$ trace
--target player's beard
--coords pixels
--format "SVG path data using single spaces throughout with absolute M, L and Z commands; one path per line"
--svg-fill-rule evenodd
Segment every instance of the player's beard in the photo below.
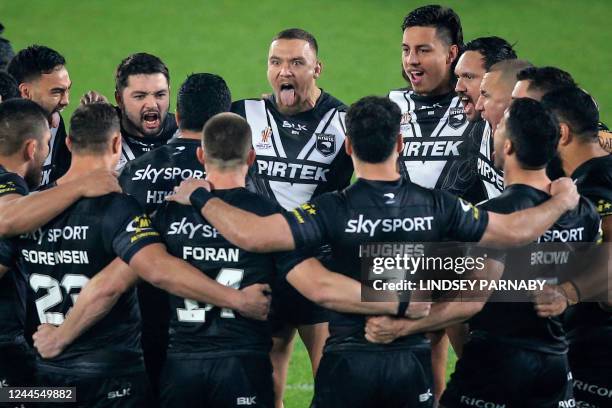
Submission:
M 38 164 L 33 165 L 29 165 L 24 176 L 24 179 L 30 190 L 33 190 L 39 187 L 42 180 L 42 162 L 39 166 Z
M 150 111 L 139 113 L 137 115 L 133 115 L 124 108 L 121 108 L 122 116 L 128 123 L 131 128 L 128 131 L 136 130 L 137 132 L 146 137 L 156 136 L 161 133 L 167 116 L 167 112 L 157 111 Z M 147 117 L 149 113 L 155 113 L 157 117 L 156 121 L 158 126 L 152 127 L 147 127 L 145 117 Z

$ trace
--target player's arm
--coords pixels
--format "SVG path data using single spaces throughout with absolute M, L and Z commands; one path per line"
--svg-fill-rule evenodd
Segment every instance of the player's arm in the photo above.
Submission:
M 225 286 L 210 278 L 188 263 L 169 254 L 162 243 L 153 243 L 144 247 L 134 254 L 129 261 L 129 266 L 143 279 L 160 288 L 177 296 L 205 303 L 209 303 L 221 308 L 228 308 L 237 311 L 246 317 L 261 320 L 266 320 L 268 314 L 270 301 L 269 295 L 270 287 L 264 284 L 255 284 L 240 290 Z
M 189 179 L 181 182 L 180 186 L 175 188 L 174 193 L 165 198 L 169 201 L 174 201 L 184 205 L 193 204 L 210 223 L 231 243 L 250 252 L 269 252 L 289 250 L 295 249 L 295 244 L 287 221 L 280 213 L 267 216 L 259 216 L 230 205 L 218 198 L 212 197 L 209 192 L 211 187 L 207 181 L 198 179 Z
M 42 358 L 53 358 L 62 353 L 64 349 L 87 330 L 104 317 L 113 307 L 121 295 L 134 285 L 138 277 L 123 261 L 117 258 L 89 281 L 80 292 L 74 305 L 60 326 L 56 326 L 49 324 L 43 324 L 39 326 L 37 331 L 33 336 L 34 344 Z
M 432 305 L 429 315 L 419 320 L 411 320 L 403 318 L 394 318 L 386 316 L 369 317 L 365 329 L 368 341 L 375 343 L 389 343 L 400 337 L 418 333 L 440 330 L 463 322 L 481 310 L 492 291 L 475 289 L 474 291 L 455 292 L 450 299 Z M 471 278 L 478 279 L 497 280 L 501 278 L 504 268 L 503 261 L 487 258 L 484 263 L 484 267 L 481 273 L 476 274 Z
M 8 237 L 18 235 L 35 229 L 51 220 L 79 199 L 83 197 L 94 197 L 121 191 L 114 173 L 106 170 L 95 170 L 77 181 L 68 182 L 47 190 L 26 195 L 16 194 L 7 194 L 0 197 L 0 237 Z
M 396 315 L 399 307 L 399 302 L 391 299 L 387 302 L 362 302 L 362 287 L 360 282 L 338 273 L 333 272 L 320 263 L 316 258 L 308 258 L 293 267 L 287 275 L 287 281 L 304 296 L 314 302 L 326 308 L 339 312 L 359 314 L 381 314 Z M 411 302 L 405 313 L 405 317 L 416 318 L 421 318 L 429 312 L 430 302 Z
M 580 197 L 572 180 L 568 178 L 561 178 L 551 183 L 551 190 L 552 198 L 538 206 L 508 214 L 500 214 L 489 212 L 489 221 L 486 229 L 480 241 L 481 244 L 491 247 L 498 247 L 520 246 L 534 241 L 556 222 L 564 213 L 576 207 Z

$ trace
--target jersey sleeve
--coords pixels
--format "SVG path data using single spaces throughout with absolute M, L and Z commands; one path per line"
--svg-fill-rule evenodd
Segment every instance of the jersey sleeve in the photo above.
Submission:
M 111 240 L 112 244 L 112 248 L 116 255 L 128 264 L 133 256 L 144 247 L 154 243 L 162 243 L 161 235 L 154 229 L 153 224 L 149 216 L 144 213 L 136 201 L 131 197 L 124 195 L 118 195 L 108 208 L 107 215 L 104 220 L 105 236 Z
M 488 224 L 489 219 L 487 211 L 476 207 L 465 200 L 456 197 L 449 193 L 441 191 L 432 191 L 436 198 L 436 212 L 441 213 L 442 226 L 445 238 L 462 242 L 478 242 L 482 237 Z
M 594 204 L 598 214 L 603 218 L 607 217 L 612 215 L 612 190 L 608 189 L 604 187 L 592 187 L 583 189 L 579 192 L 587 198 Z
M 337 215 L 340 204 L 338 198 L 337 193 L 327 193 L 316 198 L 311 202 L 305 203 L 291 211 L 283 213 L 290 227 L 295 243 L 296 248 L 311 247 L 317 247 L 328 243 L 334 231 L 334 220 L 337 220 Z
M 16 194 L 24 196 L 28 195 L 29 191 L 28 187 L 24 179 L 18 175 L 13 173 L 4 173 L 0 175 L 0 197 L 7 195 Z

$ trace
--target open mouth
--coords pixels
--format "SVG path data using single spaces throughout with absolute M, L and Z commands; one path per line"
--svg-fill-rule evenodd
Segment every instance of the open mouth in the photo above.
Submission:
M 409 72 L 409 76 L 410 80 L 413 85 L 418 84 L 422 81 L 424 75 L 424 71 L 416 70 Z
M 295 104 L 296 98 L 295 89 L 293 85 L 288 83 L 285 83 L 280 85 L 280 98 L 281 104 L 287 106 L 291 106 Z
M 142 115 L 142 120 L 146 129 L 155 129 L 159 127 L 160 123 L 160 116 L 158 112 L 147 112 Z

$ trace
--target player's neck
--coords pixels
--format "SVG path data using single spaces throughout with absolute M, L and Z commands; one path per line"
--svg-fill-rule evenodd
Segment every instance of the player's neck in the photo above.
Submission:
M 537 170 L 527 170 L 519 167 L 515 162 L 514 164 L 506 164 L 504 167 L 504 181 L 505 187 L 515 184 L 523 184 L 547 192 L 549 191 L 550 180 L 546 174 L 546 170 L 545 168 Z
M 86 174 L 94 170 L 105 169 L 110 170 L 114 169 L 116 160 L 111 156 L 77 155 L 73 153 L 70 167 L 64 176 L 56 181 L 60 184 L 70 181 L 79 180 Z
M 27 167 L 28 163 L 18 159 L 14 157 L 8 156 L 9 157 L 0 157 L 0 165 L 8 172 L 17 174 L 23 178 L 27 171 Z
M 562 164 L 565 174 L 569 176 L 582 164 L 591 159 L 599 157 L 607 156 L 609 153 L 601 147 L 598 141 L 593 143 L 577 143 L 575 147 L 562 156 Z
M 179 136 L 179 138 L 184 139 L 188 139 L 201 140 L 202 138 L 202 132 L 197 132 L 186 130 L 180 129 Z
M 318 100 L 322 93 L 321 89 L 316 86 L 314 86 L 310 91 L 307 98 L 305 100 L 294 106 L 285 106 L 278 103 L 279 99 L 276 95 L 276 107 L 279 112 L 284 115 L 291 116 L 296 115 L 300 113 L 308 111 L 314 108 Z
M 221 171 L 210 166 L 206 167 L 206 180 L 210 182 L 215 190 L 231 189 L 236 188 L 245 187 L 245 179 L 248 168 L 245 166 L 240 168 L 227 171 Z
M 388 161 L 374 164 L 360 161 L 352 157 L 356 177 L 369 180 L 380 181 L 394 181 L 399 179 L 400 175 L 397 169 L 396 159 L 392 161 Z
M 418 95 L 426 97 L 434 97 L 438 96 L 445 95 L 453 91 L 453 87 L 450 82 L 450 77 L 446 77 L 437 88 L 432 89 L 432 90 L 427 92 L 417 93 Z

